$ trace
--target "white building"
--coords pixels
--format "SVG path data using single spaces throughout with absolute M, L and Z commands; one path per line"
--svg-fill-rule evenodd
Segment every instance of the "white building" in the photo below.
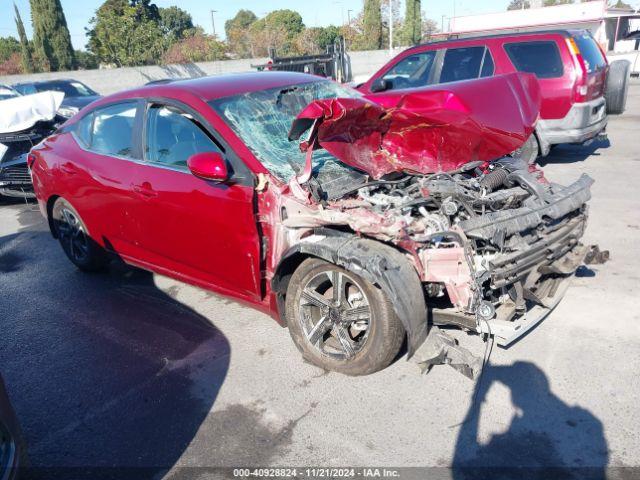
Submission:
M 452 17 L 449 21 L 448 31 L 435 35 L 434 38 L 460 38 L 472 36 L 556 29 L 589 29 L 611 60 L 625 58 L 632 62 L 632 72 L 636 73 L 640 72 L 640 62 L 638 58 L 639 39 L 624 40 L 626 36 L 635 31 L 640 30 L 640 13 L 631 9 L 609 8 L 605 0 L 517 10 L 511 10 L 488 14 Z

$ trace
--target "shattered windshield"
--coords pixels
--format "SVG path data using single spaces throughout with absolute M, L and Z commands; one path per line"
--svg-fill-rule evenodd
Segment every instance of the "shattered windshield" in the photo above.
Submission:
M 247 93 L 214 100 L 209 103 L 243 141 L 270 172 L 285 182 L 304 169 L 305 154 L 301 152 L 297 141 L 289 141 L 287 137 L 291 124 L 301 110 L 314 100 L 327 98 L 346 97 L 351 98 L 361 96 L 358 92 L 330 81 L 319 81 Z M 344 170 L 345 166 L 323 149 L 314 152 L 313 158 L 314 170 L 316 174 L 321 170 L 325 173 L 329 170 Z

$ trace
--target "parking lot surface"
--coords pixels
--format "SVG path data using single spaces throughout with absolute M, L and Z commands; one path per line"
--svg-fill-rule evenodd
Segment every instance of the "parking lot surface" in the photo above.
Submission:
M 183 467 L 296 466 L 410 466 L 447 467 L 453 465 L 587 467 L 598 477 L 603 468 L 640 467 L 640 421 L 638 372 L 640 368 L 640 315 L 637 304 L 640 281 L 640 209 L 639 168 L 640 83 L 631 85 L 626 114 L 611 119 L 608 130 L 611 144 L 560 147 L 541 163 L 549 180 L 568 184 L 584 172 L 596 179 L 585 241 L 611 251 L 610 263 L 581 270 L 562 302 L 544 322 L 509 349 L 495 348 L 473 404 L 475 384 L 447 366 L 438 366 L 424 377 L 415 364 L 401 359 L 379 374 L 356 378 L 326 372 L 303 362 L 286 331 L 265 315 L 202 290 L 159 276 L 117 265 L 107 274 L 81 274 L 66 258 L 34 205 L 0 199 L 0 368 L 26 437 L 33 467 L 154 467 L 156 476 L 179 477 Z M 481 355 L 485 347 L 478 337 L 459 336 L 463 344 Z

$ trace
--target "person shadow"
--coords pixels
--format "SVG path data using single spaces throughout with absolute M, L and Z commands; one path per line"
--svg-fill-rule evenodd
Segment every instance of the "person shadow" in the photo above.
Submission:
M 602 423 L 594 415 L 584 408 L 566 404 L 551 391 L 547 377 L 542 370 L 530 362 L 518 361 L 511 365 L 501 366 L 488 365 L 481 381 L 477 383 L 473 401 L 460 428 L 456 443 L 452 468 L 453 476 L 456 480 L 483 479 L 605 479 L 608 460 L 608 450 Z M 509 389 L 512 403 L 515 412 L 506 431 L 492 435 L 486 443 L 479 440 L 481 419 L 485 421 L 493 417 L 496 412 L 486 400 L 488 392 L 496 382 Z

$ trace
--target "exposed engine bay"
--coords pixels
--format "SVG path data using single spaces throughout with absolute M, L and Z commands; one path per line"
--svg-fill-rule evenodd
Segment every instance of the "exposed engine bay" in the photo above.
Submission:
M 602 261 L 607 255 L 579 244 L 585 228 L 592 181 L 586 174 L 568 188 L 548 182 L 540 171 L 514 158 L 506 157 L 494 162 L 471 162 L 454 171 L 427 175 L 400 175 L 396 178 L 357 183 L 337 200 L 326 194 L 317 179 L 310 180 L 312 196 L 323 207 L 314 214 L 295 215 L 285 219 L 285 225 L 298 227 L 325 224 L 346 225 L 351 231 L 397 245 L 411 254 L 422 281 L 435 324 L 453 324 L 479 332 L 487 328 L 482 321 L 493 321 L 489 327 L 500 345 L 508 345 L 526 331 L 519 322 L 535 305 L 549 310 L 563 283 L 583 262 Z M 346 181 L 353 186 L 353 176 L 347 176 Z

